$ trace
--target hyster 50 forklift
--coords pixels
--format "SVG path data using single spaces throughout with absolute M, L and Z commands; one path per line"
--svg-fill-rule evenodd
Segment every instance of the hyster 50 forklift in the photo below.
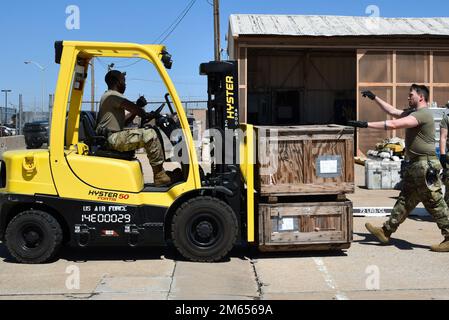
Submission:
M 234 151 L 232 157 L 222 151 L 222 160 L 211 164 L 210 172 L 205 175 L 199 165 L 189 124 L 180 100 L 166 69 L 171 69 L 172 61 L 164 46 L 116 43 L 78 42 L 55 42 L 56 61 L 60 66 L 51 123 L 49 150 L 27 150 L 6 152 L 1 163 L 0 208 L 0 238 L 14 258 L 23 263 L 42 263 L 55 258 L 63 243 L 78 247 L 115 246 L 160 246 L 171 242 L 183 256 L 192 261 L 209 262 L 218 261 L 227 255 L 237 242 L 256 243 L 254 175 L 254 149 L 253 126 L 239 123 L 237 70 L 237 63 L 230 61 L 201 64 L 200 73 L 208 76 L 208 94 L 209 128 L 222 132 L 239 128 L 246 132 L 246 138 L 241 145 L 233 135 L 223 145 L 223 151 L 231 145 Z M 96 57 L 127 58 L 141 58 L 153 64 L 167 88 L 166 103 L 171 112 L 162 116 L 163 105 L 151 114 L 157 123 L 155 127 L 161 139 L 161 131 L 169 137 L 177 129 L 182 129 L 183 137 L 172 142 L 175 148 L 179 143 L 184 161 L 178 170 L 182 178 L 171 186 L 158 187 L 145 183 L 141 164 L 132 152 L 123 153 L 107 149 L 106 138 L 95 134 L 95 117 L 90 113 L 81 111 L 84 87 L 90 61 Z

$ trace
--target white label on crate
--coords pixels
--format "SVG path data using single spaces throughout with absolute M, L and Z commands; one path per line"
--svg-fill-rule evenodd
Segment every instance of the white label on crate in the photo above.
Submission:
M 320 163 L 320 173 L 323 174 L 334 174 L 338 173 L 338 161 L 336 160 L 321 160 Z
M 280 222 L 279 229 L 279 231 L 290 231 L 294 230 L 294 218 L 282 218 Z

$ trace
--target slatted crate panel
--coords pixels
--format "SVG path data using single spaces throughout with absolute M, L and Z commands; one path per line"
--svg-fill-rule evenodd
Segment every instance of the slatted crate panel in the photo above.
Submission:
M 353 223 L 352 204 L 349 200 L 342 202 L 300 203 L 259 204 L 259 245 L 263 247 L 270 247 L 274 248 L 278 247 L 287 246 L 291 249 L 295 249 L 299 250 L 316 248 L 321 249 L 326 249 L 339 245 L 343 248 L 348 248 L 352 240 L 352 230 Z
M 258 178 L 256 182 L 258 190 L 262 196 L 320 195 L 325 194 L 345 194 L 354 192 L 354 132 L 351 128 L 335 125 L 319 126 L 267 127 L 256 127 L 258 138 Z

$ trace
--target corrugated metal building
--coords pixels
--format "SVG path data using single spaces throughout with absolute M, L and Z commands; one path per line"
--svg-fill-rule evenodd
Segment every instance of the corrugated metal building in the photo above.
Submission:
M 355 119 L 375 121 L 388 118 L 372 101 L 361 98 L 360 91 L 370 89 L 390 103 L 400 108 L 406 108 L 408 91 L 412 82 L 428 85 L 431 92 L 431 102 L 443 107 L 449 101 L 449 18 L 383 18 L 327 16 L 253 15 L 239 15 L 230 16 L 228 39 L 229 58 L 239 60 L 240 110 L 241 120 L 254 124 L 278 125 L 303 124 L 343 123 L 348 119 Z M 361 130 L 356 140 L 359 149 L 364 153 L 381 140 L 393 136 L 403 136 L 403 129 L 396 132 L 386 132 L 371 130 Z

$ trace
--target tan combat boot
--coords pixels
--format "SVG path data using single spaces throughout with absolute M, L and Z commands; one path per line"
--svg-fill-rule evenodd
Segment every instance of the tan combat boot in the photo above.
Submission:
M 431 251 L 438 252 L 449 252 L 449 237 L 447 237 L 442 243 L 437 245 L 433 245 L 430 247 Z
M 162 166 L 162 165 L 158 166 L 153 167 L 154 179 L 154 185 L 157 187 L 168 185 L 171 183 L 171 179 L 170 178 L 165 171 Z
M 380 228 L 381 227 L 376 227 L 370 224 L 371 223 L 366 223 L 365 226 L 368 231 L 373 235 L 383 244 L 388 244 L 390 240 L 390 237 L 392 233 L 386 230 L 385 229 L 384 227 Z

